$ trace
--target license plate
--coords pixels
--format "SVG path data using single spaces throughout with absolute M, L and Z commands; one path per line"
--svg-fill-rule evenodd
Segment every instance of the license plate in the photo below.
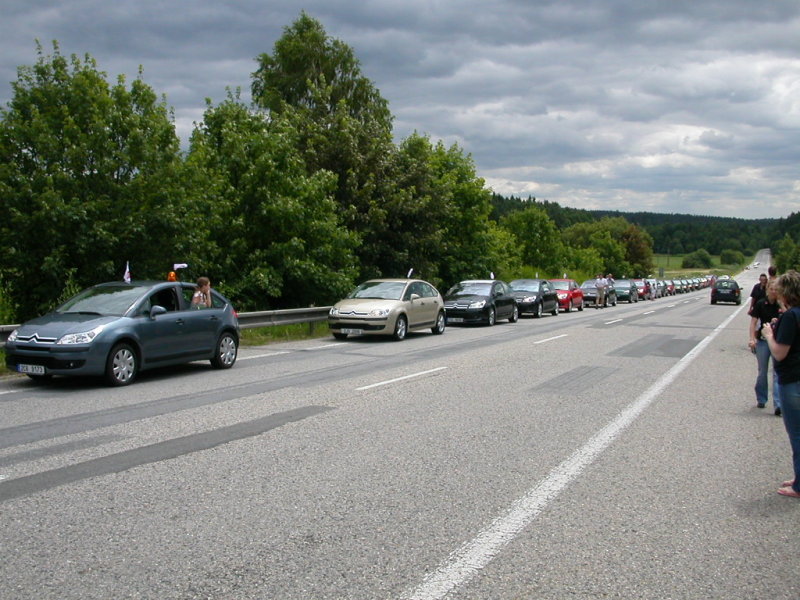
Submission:
M 17 364 L 17 371 L 20 373 L 30 374 L 43 375 L 46 373 L 44 366 L 40 365 Z
M 459 317 L 447 317 L 447 321 L 451 323 L 461 323 L 465 320 L 463 318 Z
M 342 327 L 341 332 L 344 334 L 360 335 L 363 333 L 363 329 L 343 328 Z

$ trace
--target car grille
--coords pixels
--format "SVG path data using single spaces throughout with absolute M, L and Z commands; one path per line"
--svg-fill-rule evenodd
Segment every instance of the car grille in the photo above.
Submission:
M 18 335 L 16 339 L 17 343 L 45 344 L 55 344 L 58 338 L 45 337 L 41 336 L 37 333 L 33 333 L 32 335 L 26 336 Z
M 464 310 L 469 308 L 469 302 L 464 302 L 462 303 L 453 301 L 444 303 L 445 309 L 457 309 Z
M 362 312 L 353 310 L 349 311 L 341 311 L 337 312 L 339 317 L 365 317 L 369 314 L 366 312 Z
M 43 366 L 49 369 L 73 369 L 82 367 L 86 361 L 84 360 L 75 360 L 57 359 L 53 357 L 45 356 L 22 356 L 8 355 L 6 358 L 6 365 L 10 368 L 14 370 L 17 364 L 26 364 Z

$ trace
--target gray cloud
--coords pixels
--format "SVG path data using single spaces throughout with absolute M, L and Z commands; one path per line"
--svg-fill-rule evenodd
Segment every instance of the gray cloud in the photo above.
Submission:
M 391 105 L 398 141 L 416 131 L 459 145 L 473 155 L 479 174 L 499 193 L 544 198 L 577 207 L 775 218 L 800 209 L 797 132 L 800 127 L 800 7 L 795 0 L 717 0 L 658 2 L 643 0 L 504 0 L 491 3 L 476 0 L 335 2 L 308 0 L 303 9 L 322 22 L 329 34 L 351 45 L 368 75 Z M 186 145 L 194 121 L 201 120 L 206 98 L 223 101 L 226 88 L 241 87 L 247 99 L 256 56 L 271 51 L 275 41 L 297 16 L 299 9 L 274 0 L 170 3 L 154 0 L 112 3 L 89 0 L 33 3 L 7 0 L 0 28 L 0 104 L 8 103 L 17 66 L 35 63 L 35 38 L 48 50 L 52 38 L 60 41 L 62 53 L 91 54 L 112 81 L 120 72 L 134 78 L 141 64 L 145 80 L 175 108 L 177 131 Z

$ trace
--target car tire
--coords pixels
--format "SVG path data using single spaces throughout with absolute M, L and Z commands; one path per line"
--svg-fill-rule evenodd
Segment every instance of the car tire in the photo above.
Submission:
M 494 326 L 496 322 L 496 312 L 494 307 L 490 307 L 489 311 L 487 315 L 487 323 L 486 321 L 487 326 Z
M 446 317 L 444 311 L 440 311 L 437 317 L 435 326 L 431 328 L 432 333 L 436 335 L 440 335 L 444 333 L 446 326 Z
M 519 317 L 519 310 L 517 305 L 515 304 L 512 309 L 512 313 L 508 320 L 511 323 L 515 323 L 518 321 Z
M 335 339 L 339 340 L 343 340 L 347 339 L 348 335 L 348 334 L 343 333 L 339 332 L 333 332 L 332 334 Z
M 213 367 L 217 369 L 229 369 L 235 364 L 238 354 L 238 340 L 231 332 L 223 332 L 220 336 L 215 347 L 215 353 L 210 362 Z
M 716 303 L 716 301 L 714 300 L 712 300 L 710 301 L 711 305 L 715 305 Z
M 406 318 L 404 315 L 399 315 L 396 321 L 393 337 L 396 341 L 400 341 L 404 340 L 407 334 L 408 330 L 408 326 Z
M 584 307 L 584 303 L 582 300 L 578 308 L 578 311 L 583 311 Z
M 568 304 L 565 310 L 567 313 L 571 312 L 573 308 L 573 304 L 572 300 L 569 300 Z
M 139 359 L 133 347 L 126 343 L 119 343 L 113 347 L 109 354 L 106 362 L 105 379 L 110 385 L 119 387 L 131 384 L 135 379 L 138 373 L 139 367 Z
M 552 312 L 551 311 L 552 316 L 558 316 L 559 312 L 559 307 L 557 301 L 556 303 Z
M 543 311 L 541 303 L 540 303 L 538 304 L 537 304 L 534 310 L 534 317 L 537 318 L 541 318 L 543 313 Z

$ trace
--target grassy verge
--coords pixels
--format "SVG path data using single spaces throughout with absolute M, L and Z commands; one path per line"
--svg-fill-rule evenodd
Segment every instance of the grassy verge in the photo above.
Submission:
M 280 325 L 257 328 L 246 329 L 242 329 L 240 333 L 242 346 L 253 346 L 266 345 L 272 343 L 308 339 L 313 339 L 323 337 L 330 335 L 327 323 L 323 322 L 304 323 L 288 325 Z

